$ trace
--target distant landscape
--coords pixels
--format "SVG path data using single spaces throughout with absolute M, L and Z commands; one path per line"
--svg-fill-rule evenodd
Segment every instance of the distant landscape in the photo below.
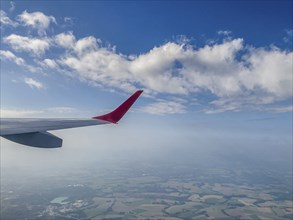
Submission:
M 201 163 L 209 158 L 203 158 L 202 162 L 196 159 L 179 156 L 177 160 L 164 158 L 153 160 L 118 159 L 94 163 L 84 169 L 73 169 L 57 175 L 51 172 L 31 175 L 7 172 L 2 168 L 1 189 L 1 219 L 114 219 L 292 219 L 293 214 L 292 191 L 292 170 L 265 166 L 248 160 L 244 161 L 229 158 L 223 158 L 215 163 Z

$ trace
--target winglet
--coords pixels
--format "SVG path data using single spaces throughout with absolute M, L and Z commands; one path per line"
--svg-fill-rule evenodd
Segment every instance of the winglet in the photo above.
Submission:
M 117 123 L 124 115 L 138 98 L 141 94 L 144 91 L 142 90 L 138 90 L 124 102 L 121 105 L 111 112 L 107 114 L 99 116 L 93 117 L 93 119 L 98 119 L 113 123 Z

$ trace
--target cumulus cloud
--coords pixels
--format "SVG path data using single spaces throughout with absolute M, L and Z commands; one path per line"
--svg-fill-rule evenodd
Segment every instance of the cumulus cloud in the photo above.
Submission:
M 215 100 L 210 102 L 208 112 L 216 111 L 220 112 L 229 110 L 236 111 L 256 105 L 262 106 L 292 97 L 292 52 L 273 47 L 267 48 L 256 48 L 244 45 L 243 38 L 227 39 L 220 43 L 205 46 L 201 48 L 195 48 L 189 44 L 174 42 L 168 42 L 163 45 L 156 47 L 144 54 L 128 56 L 120 54 L 113 50 L 100 46 L 94 37 L 87 37 L 71 43 L 72 52 L 65 55 L 58 62 L 80 78 L 87 81 L 128 91 L 141 87 L 146 88 L 154 94 L 162 93 L 183 96 L 192 95 L 196 96 L 207 92 L 215 96 Z M 161 103 L 154 107 L 161 107 Z
M 57 45 L 58 46 L 69 49 L 74 47 L 75 43 L 75 37 L 72 32 L 67 32 L 69 33 L 63 33 L 59 34 L 54 37 L 54 40 Z
M 18 21 L 24 25 L 25 26 L 27 26 L 37 30 L 39 34 L 40 35 L 44 35 L 46 34 L 46 30 L 49 26 L 52 22 L 53 23 L 57 24 L 55 17 L 51 16 L 48 16 L 41 12 L 34 12 L 30 13 L 26 11 L 23 11 L 18 17 Z
M 94 84 L 104 85 L 106 84 L 111 87 L 118 88 L 128 91 L 134 90 L 136 86 L 132 85 L 133 81 L 129 78 L 128 61 L 127 57 L 116 53 L 112 50 L 108 48 L 104 48 L 99 46 L 100 40 L 93 37 L 92 36 L 83 38 L 75 41 L 71 37 L 63 35 L 61 39 L 63 39 L 62 43 L 58 43 L 70 51 L 56 61 L 64 68 L 68 69 L 69 75 L 78 77 L 83 80 L 87 81 Z M 58 35 L 58 40 L 60 37 Z
M 101 40 L 93 36 L 88 36 L 79 39 L 71 32 L 65 32 L 49 37 L 29 37 L 12 34 L 3 38 L 3 42 L 7 44 L 16 51 L 25 52 L 35 55 L 35 61 L 43 68 L 49 68 L 79 79 L 84 82 L 112 89 L 117 89 L 130 92 L 142 87 L 151 97 L 156 98 L 157 102 L 145 107 L 143 111 L 156 114 L 169 113 L 181 113 L 185 111 L 188 104 L 171 100 L 158 100 L 158 98 L 168 94 L 183 99 L 197 98 L 206 95 L 210 97 L 209 101 L 201 99 L 204 103 L 198 103 L 197 107 L 204 106 L 203 111 L 210 113 L 228 111 L 257 110 L 272 109 L 273 104 L 292 98 L 292 51 L 284 50 L 274 46 L 263 48 L 258 48 L 245 44 L 244 39 L 230 37 L 231 31 L 219 31 L 217 34 L 227 36 L 222 42 L 214 42 L 197 48 L 187 39 L 167 42 L 152 49 L 142 54 L 132 55 L 121 54 L 116 51 L 115 47 L 105 46 Z M 29 13 L 25 11 L 17 17 L 21 23 L 42 32 L 48 28 L 51 23 L 56 23 L 55 17 L 38 12 Z M 20 65 L 26 61 L 8 51 L 2 52 L 1 56 Z M 57 49 L 62 52 L 53 57 L 40 59 L 40 56 L 51 49 Z M 280 112 L 290 109 L 280 105 Z
M 272 96 L 277 99 L 279 98 L 282 99 L 288 98 L 292 96 L 292 72 L 293 52 L 282 51 L 275 47 L 270 49 L 256 48 L 251 49 L 250 53 L 246 56 L 246 61 L 250 66 L 239 73 L 239 79 L 243 85 L 246 89 L 252 91 L 256 91 L 258 88 L 269 96 Z
M 39 56 L 43 54 L 47 50 L 50 48 L 50 43 L 49 39 L 45 38 L 40 39 L 38 38 L 32 38 L 18 35 L 14 34 L 12 34 L 4 38 L 4 42 L 12 47 L 14 50 L 19 51 L 23 51 L 27 52 L 32 53 L 33 56 Z
M 0 10 L 0 22 L 1 26 L 3 25 L 4 27 L 5 25 L 8 26 L 16 27 L 18 24 L 12 20 L 7 16 L 6 12 L 5 12 L 2 10 Z
M 157 92 L 175 94 L 188 94 L 188 89 L 189 83 L 185 80 L 183 75 L 181 74 L 180 69 L 176 67 L 175 63 L 179 61 L 185 55 L 184 46 L 177 44 L 173 42 L 169 42 L 162 46 L 153 48 L 152 50 L 145 54 L 142 54 L 137 57 L 129 62 L 129 72 L 134 76 L 138 81 L 145 87 Z
M 97 45 L 97 41 L 98 41 L 95 37 L 91 36 L 80 39 L 80 40 L 77 41 L 74 48 L 75 52 L 79 55 L 87 54 L 93 51 L 96 51 L 98 47 Z
M 40 90 L 45 88 L 45 87 L 41 82 L 31 78 L 25 78 L 24 81 L 28 86 L 34 89 L 36 89 Z

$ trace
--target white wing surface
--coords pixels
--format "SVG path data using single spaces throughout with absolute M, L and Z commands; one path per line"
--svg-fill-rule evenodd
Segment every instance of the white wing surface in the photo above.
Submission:
M 109 124 L 110 122 L 100 120 L 96 119 L 48 119 L 26 118 L 2 118 L 1 121 L 1 136 L 10 135 L 21 134 L 25 133 L 40 132 L 52 130 L 55 130 L 71 128 L 88 126 L 104 124 Z

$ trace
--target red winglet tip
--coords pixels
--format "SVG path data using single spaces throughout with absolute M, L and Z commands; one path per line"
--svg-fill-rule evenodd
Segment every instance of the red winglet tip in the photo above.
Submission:
M 107 114 L 99 116 L 93 117 L 93 119 L 97 119 L 106 121 L 112 123 L 117 124 L 117 123 L 125 114 L 138 98 L 141 94 L 144 91 L 142 90 L 138 90 L 132 95 L 124 102 L 118 107 L 113 111 Z

